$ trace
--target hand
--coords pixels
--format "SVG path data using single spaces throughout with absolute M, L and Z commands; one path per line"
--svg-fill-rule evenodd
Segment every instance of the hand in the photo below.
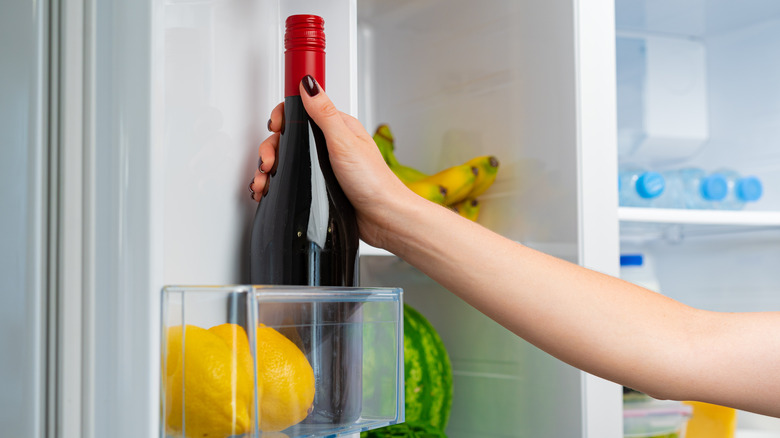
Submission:
M 416 197 L 388 168 L 371 136 L 358 120 L 338 110 L 325 93 L 311 77 L 307 76 L 299 86 L 303 103 L 309 115 L 322 130 L 326 139 L 332 168 L 343 190 L 355 208 L 361 238 L 371 245 L 383 247 L 384 235 L 389 228 L 390 212 L 395 211 L 405 203 L 417 201 Z M 250 187 L 253 192 L 253 199 L 259 202 L 269 188 L 271 174 L 275 168 L 285 104 L 281 103 L 272 110 L 267 128 L 273 133 L 259 147 L 259 164 Z

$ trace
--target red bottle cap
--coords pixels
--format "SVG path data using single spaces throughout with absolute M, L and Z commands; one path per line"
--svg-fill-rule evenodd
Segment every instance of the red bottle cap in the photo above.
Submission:
M 323 18 L 315 15 L 294 15 L 287 18 L 284 42 L 285 46 L 285 97 L 299 95 L 299 84 L 305 75 L 310 75 L 315 78 L 321 88 L 325 90 L 325 43 L 324 22 Z

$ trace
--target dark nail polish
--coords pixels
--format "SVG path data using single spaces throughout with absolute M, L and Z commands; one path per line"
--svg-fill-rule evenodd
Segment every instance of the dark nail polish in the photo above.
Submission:
M 269 117 L 267 124 L 267 129 L 270 133 L 272 131 L 271 127 L 271 123 L 272 123 L 271 119 Z
M 263 163 L 262 157 L 260 157 L 258 161 L 258 169 L 260 173 L 265 173 L 261 167 Z
M 306 75 L 302 81 L 304 89 L 309 96 L 313 97 L 317 95 L 320 91 L 319 87 L 317 83 L 311 75 Z

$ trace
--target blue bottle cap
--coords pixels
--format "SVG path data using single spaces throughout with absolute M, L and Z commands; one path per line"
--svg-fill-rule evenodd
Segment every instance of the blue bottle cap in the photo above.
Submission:
M 620 256 L 620 266 L 643 266 L 643 258 L 642 254 L 625 254 Z
M 763 187 L 761 182 L 757 177 L 751 176 L 738 179 L 736 186 L 736 195 L 740 200 L 748 202 L 757 201 L 763 195 Z
M 719 174 L 712 174 L 702 179 L 700 189 L 701 187 L 701 194 L 704 199 L 710 201 L 719 201 L 725 198 L 728 190 L 728 184 L 725 178 Z
M 663 176 L 657 172 L 649 171 L 641 174 L 636 181 L 636 189 L 638 194 L 643 198 L 648 199 L 657 197 L 664 191 L 665 183 Z

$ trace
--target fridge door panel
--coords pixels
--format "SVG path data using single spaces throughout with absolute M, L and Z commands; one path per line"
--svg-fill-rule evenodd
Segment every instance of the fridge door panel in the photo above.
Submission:
M 0 276 L 3 280 L 2 294 L 3 304 L 0 308 L 0 351 L 0 422 L 5 436 L 38 436 L 46 430 L 47 355 L 48 267 L 48 188 L 47 179 L 48 163 L 48 113 L 46 107 L 48 96 L 48 7 L 42 3 L 11 0 L 0 5 L 0 85 L 0 202 Z
M 347 114 L 356 112 L 354 2 L 346 0 L 335 2 L 251 2 L 234 0 L 209 2 L 165 2 L 160 11 L 163 31 L 159 33 L 159 43 L 162 54 L 153 66 L 152 73 L 161 84 L 161 98 L 156 103 L 160 116 L 156 130 L 156 160 L 164 177 L 162 194 L 164 207 L 164 284 L 212 284 L 248 282 L 247 263 L 250 224 L 257 204 L 249 198 L 248 185 L 258 164 L 257 147 L 269 134 L 265 126 L 272 109 L 283 100 L 283 46 L 284 20 L 291 14 L 311 13 L 323 15 L 327 41 L 326 88 L 334 103 Z

